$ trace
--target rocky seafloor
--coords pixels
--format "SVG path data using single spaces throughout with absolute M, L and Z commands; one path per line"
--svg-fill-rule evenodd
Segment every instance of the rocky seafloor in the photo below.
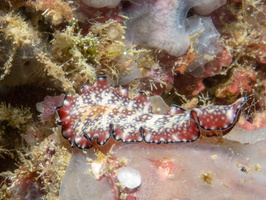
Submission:
M 264 188 L 266 184 L 266 142 L 266 115 L 265 111 L 266 97 L 266 3 L 262 0 L 132 0 L 97 1 L 93 0 L 40 0 L 3 0 L 0 7 L 0 199 L 7 199 L 128 199 L 191 199 L 263 199 L 266 195 Z M 144 92 L 148 97 L 155 96 L 153 104 L 158 108 L 158 112 L 169 109 L 167 105 L 176 104 L 188 110 L 213 105 L 229 105 L 241 97 L 248 97 L 235 128 L 225 136 L 207 138 L 202 135 L 195 143 L 155 144 L 135 143 L 127 144 L 114 141 L 86 150 L 72 148 L 67 140 L 62 137 L 61 127 L 54 122 L 59 119 L 55 107 L 61 105 L 65 96 L 75 96 L 80 94 L 80 89 L 84 84 L 93 85 L 99 75 L 105 75 L 111 87 L 117 88 L 121 87 L 129 89 L 129 95 L 133 97 L 140 91 Z

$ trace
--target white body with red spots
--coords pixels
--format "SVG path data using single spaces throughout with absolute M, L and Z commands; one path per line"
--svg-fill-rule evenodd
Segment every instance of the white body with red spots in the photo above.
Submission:
M 81 95 L 76 97 L 67 97 L 64 101 L 63 106 L 57 109 L 60 119 L 57 124 L 62 125 L 62 133 L 64 137 L 68 139 L 73 147 L 75 146 L 82 149 L 92 147 L 92 142 L 95 138 L 98 144 L 104 145 L 111 136 L 116 140 L 120 140 L 124 142 L 139 142 L 144 141 L 148 143 L 167 143 L 195 141 L 200 135 L 202 129 L 210 131 L 209 136 L 216 135 L 213 131 L 218 130 L 225 134 L 230 131 L 238 119 L 241 108 L 245 101 L 245 98 L 241 98 L 231 105 L 225 106 L 210 106 L 202 109 L 198 108 L 188 111 L 175 107 L 171 108 L 167 115 L 153 114 L 151 108 L 151 103 L 144 93 L 140 93 L 133 99 L 128 98 L 128 92 L 124 89 L 115 89 L 108 86 L 106 77 L 99 77 L 95 84 L 91 86 L 85 86 L 82 90 Z

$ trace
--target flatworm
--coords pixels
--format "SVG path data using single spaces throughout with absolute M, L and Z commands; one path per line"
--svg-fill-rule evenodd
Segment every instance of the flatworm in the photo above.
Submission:
M 242 107 L 246 100 L 244 97 L 239 99 L 234 103 L 230 105 L 211 106 L 203 108 L 197 108 L 187 111 L 177 106 L 172 106 L 166 115 L 152 113 L 152 108 L 151 103 L 147 96 L 143 93 L 139 93 L 134 99 L 128 98 L 128 91 L 125 89 L 117 89 L 109 87 L 106 76 L 102 76 L 97 79 L 94 85 L 89 86 L 87 85 L 83 87 L 80 95 L 76 97 L 66 97 L 62 106 L 57 108 L 60 119 L 57 123 L 62 126 L 62 135 L 71 142 L 72 147 L 77 147 L 82 149 L 87 148 L 91 148 L 95 139 L 99 145 L 104 145 L 111 136 L 116 140 L 124 142 L 139 142 L 144 141 L 147 143 L 160 143 L 191 142 L 198 139 L 202 131 L 207 132 L 207 136 L 217 135 L 217 131 L 226 134 L 231 130 L 238 120 Z

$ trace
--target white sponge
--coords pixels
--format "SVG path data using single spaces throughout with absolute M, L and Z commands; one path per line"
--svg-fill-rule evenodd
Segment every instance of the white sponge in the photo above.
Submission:
M 120 0 L 82 0 L 82 2 L 91 7 L 98 8 L 107 7 L 109 8 L 113 8 L 117 6 L 120 2 Z
M 187 71 L 189 72 L 196 77 L 201 76 L 205 69 L 204 70 L 204 65 L 211 60 L 215 59 L 216 56 L 221 50 L 219 43 L 220 34 L 215 27 L 210 17 L 203 17 L 196 15 L 194 15 L 186 20 L 186 28 L 187 32 L 190 36 L 192 45 L 194 49 L 194 51 L 196 58 L 193 62 L 188 65 Z
M 190 45 L 189 33 L 187 31 L 185 25 L 187 14 L 190 8 L 195 8 L 195 11 L 201 14 L 207 14 L 213 11 L 213 10 L 226 3 L 226 0 L 154 0 L 137 0 L 136 2 L 124 11 L 124 14 L 130 18 L 126 23 L 127 28 L 126 33 L 126 37 L 127 41 L 131 44 L 140 45 L 146 45 L 148 46 L 166 50 L 170 54 L 176 56 L 181 56 L 186 52 Z

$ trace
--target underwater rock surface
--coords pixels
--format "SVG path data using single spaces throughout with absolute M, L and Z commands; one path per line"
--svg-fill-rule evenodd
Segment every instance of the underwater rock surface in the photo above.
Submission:
M 244 144 L 227 141 L 224 141 L 222 145 L 217 145 L 201 143 L 194 143 L 165 145 L 125 144 L 113 148 L 112 159 L 121 159 L 126 160 L 125 165 L 139 171 L 142 182 L 138 189 L 130 193 L 132 199 L 154 199 L 158 200 L 173 199 L 207 199 L 211 198 L 216 200 L 225 199 L 263 199 L 266 195 L 265 187 L 266 185 L 266 160 L 264 159 L 266 155 L 266 141 L 262 140 L 252 144 Z M 73 154 L 65 176 L 60 189 L 60 199 L 70 200 L 77 199 L 119 199 L 130 197 L 127 191 L 120 192 L 117 188 L 119 184 L 115 182 L 114 174 L 117 172 L 111 168 L 107 173 L 111 173 L 113 176 L 104 175 L 96 180 L 95 176 L 89 173 L 89 166 L 92 166 L 92 171 L 99 170 L 99 165 L 90 165 L 86 159 L 96 159 L 94 151 L 86 154 L 80 151 L 76 151 Z

